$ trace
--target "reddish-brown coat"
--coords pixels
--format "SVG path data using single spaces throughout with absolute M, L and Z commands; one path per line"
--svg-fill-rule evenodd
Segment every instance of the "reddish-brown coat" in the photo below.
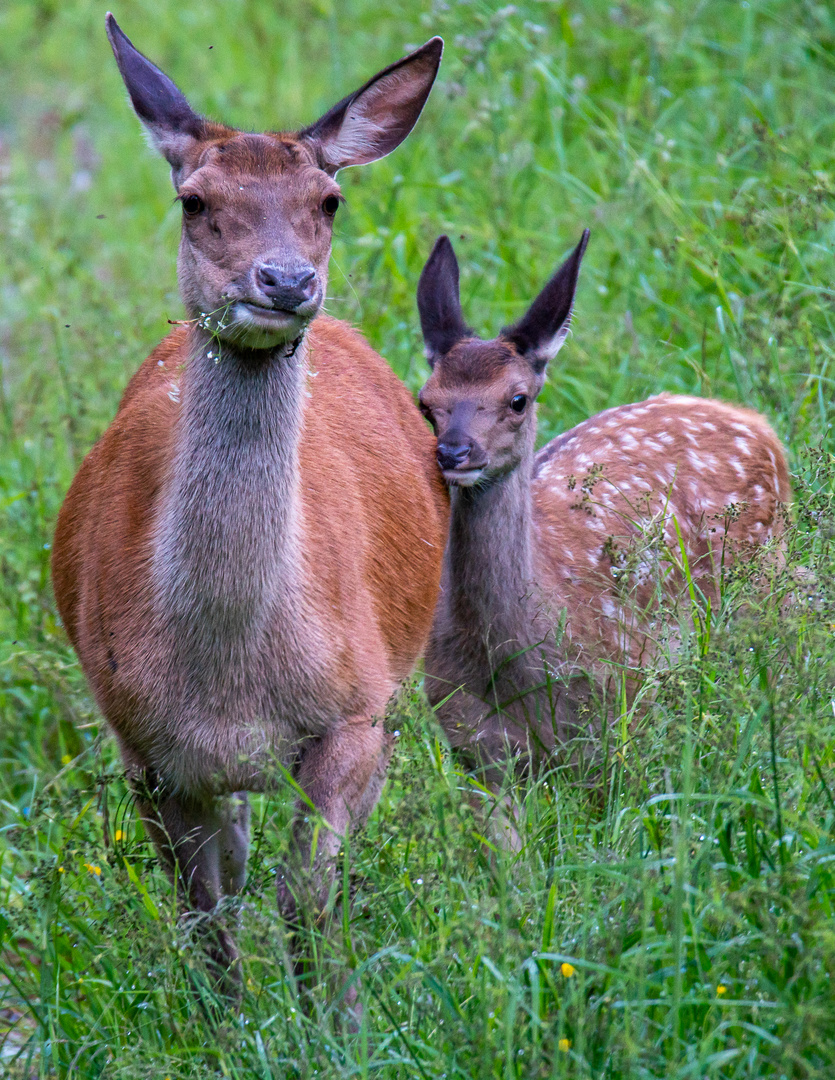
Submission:
M 353 328 L 326 316 L 318 316 L 310 330 L 308 393 L 300 451 L 304 513 L 304 553 L 311 606 L 333 630 L 333 680 L 356 682 L 358 665 L 377 686 L 376 707 L 382 709 L 389 694 L 411 670 L 428 636 L 438 585 L 449 501 L 436 465 L 434 440 L 414 408 L 411 397 L 386 364 Z M 128 719 L 132 714 L 131 656 L 143 657 L 152 644 L 141 640 L 149 584 L 150 540 L 170 466 L 171 450 L 180 406 L 175 391 L 187 360 L 187 329 L 179 326 L 153 351 L 130 381 L 113 422 L 85 459 L 61 509 L 54 543 L 53 582 L 59 610 L 101 707 L 117 732 L 131 742 Z M 362 438 L 346 437 L 356 426 L 362 416 Z
M 536 455 L 532 485 L 536 576 L 554 609 L 567 609 L 566 634 L 589 668 L 601 670 L 601 659 L 635 666 L 648 660 L 655 647 L 651 634 L 663 633 L 664 625 L 652 622 L 659 578 L 665 582 L 666 604 L 683 598 L 684 581 L 673 565 L 683 560 L 674 521 L 678 524 L 692 578 L 704 596 L 716 604 L 721 570 L 780 533 L 783 522 L 778 508 L 791 500 L 791 490 L 784 452 L 774 432 L 760 413 L 714 400 L 662 394 L 643 402 L 616 407 L 597 415 L 553 440 Z
M 249 825 L 246 791 L 262 789 L 280 764 L 292 769 L 305 796 L 296 807 L 313 805 L 327 824 L 320 832 L 307 813 L 297 815 L 286 875 L 279 875 L 279 901 L 287 914 L 295 908 L 294 888 L 312 889 L 313 904 L 324 901 L 335 854 L 349 826 L 362 823 L 379 796 L 392 743 L 380 721 L 389 697 L 412 668 L 427 638 L 438 585 L 447 512 L 447 496 L 435 467 L 432 441 L 404 387 L 355 330 L 320 314 L 326 293 L 333 221 L 341 196 L 334 177 L 341 168 L 371 162 L 394 150 L 415 124 L 436 76 L 443 45 L 437 38 L 380 72 L 310 126 L 295 134 L 243 133 L 200 118 L 171 80 L 138 51 L 108 14 L 107 33 L 136 113 L 168 163 L 184 214 L 177 273 L 189 324 L 174 330 L 133 376 L 112 425 L 84 461 L 61 509 L 53 552 L 53 579 L 58 606 L 100 707 L 116 733 L 137 794 L 137 808 L 186 905 L 208 914 L 245 883 Z M 221 920 L 204 920 L 210 955 L 224 977 L 237 952 Z
M 589 733 L 587 704 L 591 688 L 620 691 L 633 695 L 645 664 L 664 649 L 676 650 L 680 626 L 693 617 L 688 578 L 706 599 L 716 603 L 723 566 L 745 557 L 782 531 L 782 507 L 791 497 L 785 453 L 765 419 L 750 410 L 710 400 L 668 394 L 607 410 L 560 436 L 535 455 L 536 399 L 544 385 L 546 367 L 567 337 L 581 260 L 588 240 L 588 231 L 521 320 L 490 341 L 479 340 L 464 321 L 458 294 L 459 266 L 447 236 L 438 239 L 421 277 L 417 301 L 432 374 L 420 394 L 421 407 L 438 436 L 438 461 L 454 495 L 439 603 L 426 655 L 426 689 L 452 744 L 481 765 L 491 765 L 510 752 L 548 752 L 577 732 Z

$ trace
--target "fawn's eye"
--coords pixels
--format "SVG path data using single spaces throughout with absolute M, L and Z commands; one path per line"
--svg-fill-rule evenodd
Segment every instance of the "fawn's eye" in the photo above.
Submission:
M 195 217 L 205 209 L 205 204 L 199 196 L 193 194 L 185 196 L 181 201 L 184 213 L 187 217 Z
M 432 425 L 433 429 L 437 430 L 436 422 L 433 416 L 432 410 L 421 402 L 419 402 L 419 408 L 422 414 L 428 422 Z
M 510 402 L 510 408 L 518 414 L 521 414 L 524 410 L 527 404 L 528 399 L 526 395 L 520 394 L 513 397 Z
M 334 195 L 328 195 L 322 203 L 322 211 L 329 217 L 333 217 L 337 211 L 339 206 L 339 199 Z

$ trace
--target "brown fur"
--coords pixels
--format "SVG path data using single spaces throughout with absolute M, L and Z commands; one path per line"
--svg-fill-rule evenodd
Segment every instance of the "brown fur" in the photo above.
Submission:
M 115 419 L 82 463 L 60 512 L 53 550 L 53 580 L 58 607 L 102 712 L 115 732 L 145 819 L 167 870 L 180 877 L 186 904 L 206 913 L 244 881 L 248 836 L 247 790 L 263 790 L 279 763 L 289 768 L 326 823 L 318 839 L 312 898 L 320 904 L 327 892 L 331 859 L 348 827 L 363 822 L 380 794 L 391 745 L 381 720 L 388 700 L 415 664 L 427 638 L 439 581 L 448 500 L 434 463 L 434 445 L 405 388 L 355 329 L 319 313 L 325 292 L 338 168 L 373 160 L 394 148 L 408 133 L 425 102 L 441 57 L 439 38 L 384 71 L 300 134 L 249 135 L 197 118 L 175 86 L 132 47 L 109 15 L 108 32 L 134 107 L 169 162 L 185 214 L 177 270 L 190 324 L 176 328 L 145 361 L 125 391 Z M 209 920 L 208 948 L 221 971 L 235 958 L 234 943 L 222 925 Z M 298 820 L 291 872 L 310 862 L 311 825 Z M 278 898 L 290 914 L 303 878 L 283 877 Z
M 684 581 L 672 566 L 683 561 L 674 519 L 681 534 L 691 575 L 703 597 L 716 604 L 721 570 L 781 533 L 780 507 L 792 499 L 783 446 L 762 416 L 750 410 L 713 400 L 663 394 L 637 404 L 616 407 L 594 417 L 552 441 L 536 455 L 532 481 L 537 577 L 552 598 L 551 605 L 568 611 L 567 636 L 581 651 L 583 663 L 598 670 L 601 657 L 632 668 L 650 660 L 663 627 L 649 625 L 659 576 L 666 574 L 666 602 L 682 597 Z
M 547 753 L 585 728 L 584 713 L 590 690 L 620 690 L 624 675 L 629 700 L 635 693 L 640 666 L 652 659 L 663 642 L 675 650 L 678 625 L 690 615 L 684 560 L 701 595 L 716 604 L 721 569 L 781 533 L 781 507 L 792 497 L 784 451 L 764 418 L 747 409 L 710 400 L 664 394 L 641 403 L 613 408 L 560 435 L 535 455 L 536 399 L 544 383 L 546 361 L 560 348 L 568 327 L 586 235 L 522 321 L 487 343 L 477 339 L 462 321 L 457 294 L 458 270 L 449 240 L 440 238 L 421 279 L 419 307 L 433 372 L 420 394 L 421 408 L 436 430 L 439 462 L 452 493 L 452 512 L 439 601 L 426 657 L 427 691 L 453 746 L 483 766 L 528 749 Z M 676 522 L 686 550 L 680 551 Z

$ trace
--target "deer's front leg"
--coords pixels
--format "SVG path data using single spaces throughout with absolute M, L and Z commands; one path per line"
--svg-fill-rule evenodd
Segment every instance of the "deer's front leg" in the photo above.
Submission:
M 220 881 L 223 892 L 227 895 L 235 895 L 241 892 L 246 880 L 246 866 L 249 848 L 250 834 L 250 808 L 247 792 L 238 792 L 223 800 L 221 811 L 221 827 L 218 840 L 219 846 Z
M 190 801 L 179 796 L 167 795 L 158 790 L 149 791 L 146 784 L 137 784 L 137 810 L 155 845 L 165 869 L 177 889 L 181 903 L 186 910 L 206 915 L 200 924 L 200 935 L 216 977 L 229 993 L 236 994 L 240 976 L 237 962 L 238 954 L 233 937 L 224 924 L 224 915 L 215 910 L 224 892 L 242 880 L 240 832 L 240 819 L 244 816 L 248 827 L 248 804 L 229 813 L 224 800 Z M 232 851 L 229 856 L 222 848 L 223 842 Z
M 307 897 L 320 909 L 325 905 L 334 875 L 335 858 L 344 837 L 351 828 L 363 824 L 378 800 L 384 783 L 393 740 L 385 731 L 382 721 L 361 718 L 347 721 L 331 732 L 305 747 L 297 773 L 297 781 L 324 821 L 316 837 L 315 852 L 312 848 L 314 834 L 311 809 L 300 800 L 297 809 L 298 814 L 290 860 L 278 883 L 278 907 L 287 918 L 293 918 L 300 900 Z

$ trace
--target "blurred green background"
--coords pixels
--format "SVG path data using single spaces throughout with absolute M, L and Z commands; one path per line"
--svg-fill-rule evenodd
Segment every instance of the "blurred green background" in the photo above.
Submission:
M 269 885 L 283 811 L 264 801 L 249 901 L 250 994 L 239 1020 L 213 1028 L 192 1001 L 181 928 L 139 829 L 115 847 L 107 809 L 125 802 L 116 760 L 55 614 L 48 576 L 49 545 L 59 504 L 84 453 L 109 421 L 130 374 L 181 313 L 174 268 L 179 222 L 165 163 L 147 148 L 109 51 L 100 8 L 83 0 L 5 0 L 0 8 L 0 780 L 0 930 L 5 935 L 0 1032 L 13 1076 L 427 1076 L 832 1077 L 834 1068 L 832 880 L 824 874 L 833 819 L 830 618 L 832 323 L 835 168 L 835 7 L 810 0 L 749 0 L 413 3 L 124 0 L 114 13 L 136 45 L 173 77 L 198 111 L 252 130 L 303 126 L 382 67 L 437 33 L 447 42 L 440 78 L 414 134 L 387 160 L 339 176 L 349 204 L 337 216 L 328 311 L 359 326 L 414 391 L 426 377 L 413 294 L 436 235 L 448 232 L 460 257 L 465 316 L 486 337 L 520 314 L 587 225 L 593 231 L 578 294 L 573 336 L 553 367 L 540 407 L 541 441 L 603 408 L 665 390 L 718 396 L 766 411 L 798 471 L 797 564 L 812 568 L 821 592 L 800 623 L 763 610 L 759 626 L 694 646 L 700 666 L 679 669 L 676 693 L 660 695 L 638 758 L 626 756 L 599 801 L 554 779 L 527 792 L 531 843 L 516 861 L 485 849 L 419 692 L 407 700 L 399 760 L 370 832 L 351 853 L 360 893 L 340 946 L 319 944 L 313 969 L 323 988 L 379 948 L 390 948 L 391 972 L 368 980 L 366 1023 L 358 1035 L 340 1025 L 338 1006 L 303 1007 L 285 963 Z M 582 959 L 576 979 L 529 966 L 533 948 Z M 717 814 L 683 804 L 659 816 L 653 798 L 700 789 Z M 744 845 L 744 871 L 715 862 L 723 836 Z

